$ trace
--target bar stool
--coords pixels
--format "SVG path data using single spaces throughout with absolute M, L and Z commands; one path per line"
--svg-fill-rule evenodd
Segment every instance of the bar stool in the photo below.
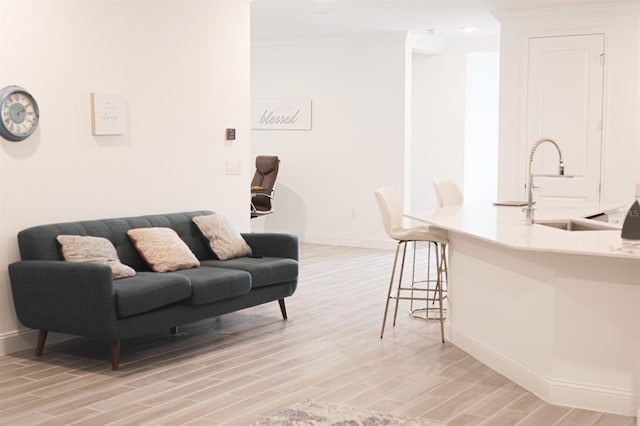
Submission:
M 444 343 L 444 323 L 446 310 L 443 305 L 446 291 L 446 283 L 443 278 L 446 274 L 446 245 L 448 241 L 444 233 L 426 226 L 407 228 L 402 227 L 403 208 L 400 200 L 392 189 L 382 188 L 374 192 L 380 210 L 385 231 L 389 237 L 397 241 L 395 256 L 387 296 L 380 337 L 383 338 L 389 307 L 389 301 L 395 300 L 393 327 L 396 323 L 399 300 L 411 300 L 410 314 L 414 317 L 431 320 L 438 320 L 440 324 L 442 342 Z M 415 274 L 416 252 L 416 242 L 428 242 L 427 276 L 425 280 L 416 280 Z M 408 242 L 413 244 L 413 260 L 411 282 L 403 286 L 403 279 Z M 399 254 L 402 246 L 402 257 L 397 285 L 394 291 L 394 283 Z M 435 269 L 431 265 L 431 248 L 435 248 Z M 426 307 L 414 308 L 413 304 L 419 301 L 424 303 Z
M 463 204 L 463 195 L 459 187 L 455 181 L 451 180 L 434 180 L 433 185 L 438 202 L 438 207 L 442 207 L 457 206 Z
M 441 180 L 434 180 L 433 185 L 436 195 L 438 203 L 438 207 L 442 208 L 462 205 L 464 200 L 462 192 L 455 181 L 447 179 Z M 445 271 L 449 271 L 446 264 L 446 255 L 445 258 Z M 445 279 L 448 283 L 448 274 Z

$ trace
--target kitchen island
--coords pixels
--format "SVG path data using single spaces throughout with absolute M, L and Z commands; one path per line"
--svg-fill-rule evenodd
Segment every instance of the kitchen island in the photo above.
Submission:
M 449 231 L 449 310 L 446 329 L 447 339 L 479 360 L 550 403 L 638 417 L 640 401 L 640 247 L 624 246 L 619 227 L 627 210 L 611 206 L 540 204 L 535 213 L 536 224 L 527 225 L 520 207 L 497 207 L 488 202 L 412 213 L 407 217 Z M 556 228 L 569 219 L 586 226 L 577 229 L 598 229 L 573 231 Z M 609 223 L 583 219 L 608 212 Z

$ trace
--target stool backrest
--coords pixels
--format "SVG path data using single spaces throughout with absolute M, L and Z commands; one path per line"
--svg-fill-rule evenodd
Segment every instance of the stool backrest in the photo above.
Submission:
M 438 207 L 444 207 L 461 205 L 463 202 L 463 195 L 459 187 L 455 181 L 451 180 L 435 180 L 433 184 L 436 194 L 438 201 Z
M 396 229 L 401 228 L 402 221 L 403 209 L 401 201 L 394 191 L 389 188 L 381 188 L 375 191 L 375 195 L 381 215 L 384 229 L 387 234 L 392 238 L 394 238 L 393 230 Z

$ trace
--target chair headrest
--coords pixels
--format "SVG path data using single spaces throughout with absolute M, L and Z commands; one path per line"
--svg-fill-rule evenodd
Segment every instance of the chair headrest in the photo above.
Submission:
M 256 169 L 264 175 L 268 174 L 276 170 L 278 166 L 279 160 L 278 156 L 256 156 Z

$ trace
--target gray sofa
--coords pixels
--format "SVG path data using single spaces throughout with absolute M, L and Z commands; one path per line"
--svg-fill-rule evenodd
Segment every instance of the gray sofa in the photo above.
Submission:
M 192 220 L 194 216 L 211 214 L 211 210 L 179 213 L 84 221 L 36 226 L 19 232 L 18 237 L 21 260 L 8 266 L 15 308 L 19 319 L 24 326 L 40 330 L 35 355 L 41 356 L 48 330 L 107 341 L 111 343 L 112 370 L 119 369 L 120 341 L 161 330 L 175 330 L 178 326 L 272 301 L 278 301 L 283 319 L 287 318 L 284 299 L 294 293 L 297 286 L 299 246 L 297 237 L 288 234 L 260 233 L 241 234 L 253 250 L 253 256 L 219 261 Z M 127 236 L 126 230 L 144 227 L 168 227 L 174 229 L 200 261 L 201 267 L 164 273 L 151 272 Z M 56 238 L 60 234 L 97 236 L 109 239 L 115 246 L 120 260 L 137 271 L 135 276 L 114 280 L 109 265 L 65 262 Z

